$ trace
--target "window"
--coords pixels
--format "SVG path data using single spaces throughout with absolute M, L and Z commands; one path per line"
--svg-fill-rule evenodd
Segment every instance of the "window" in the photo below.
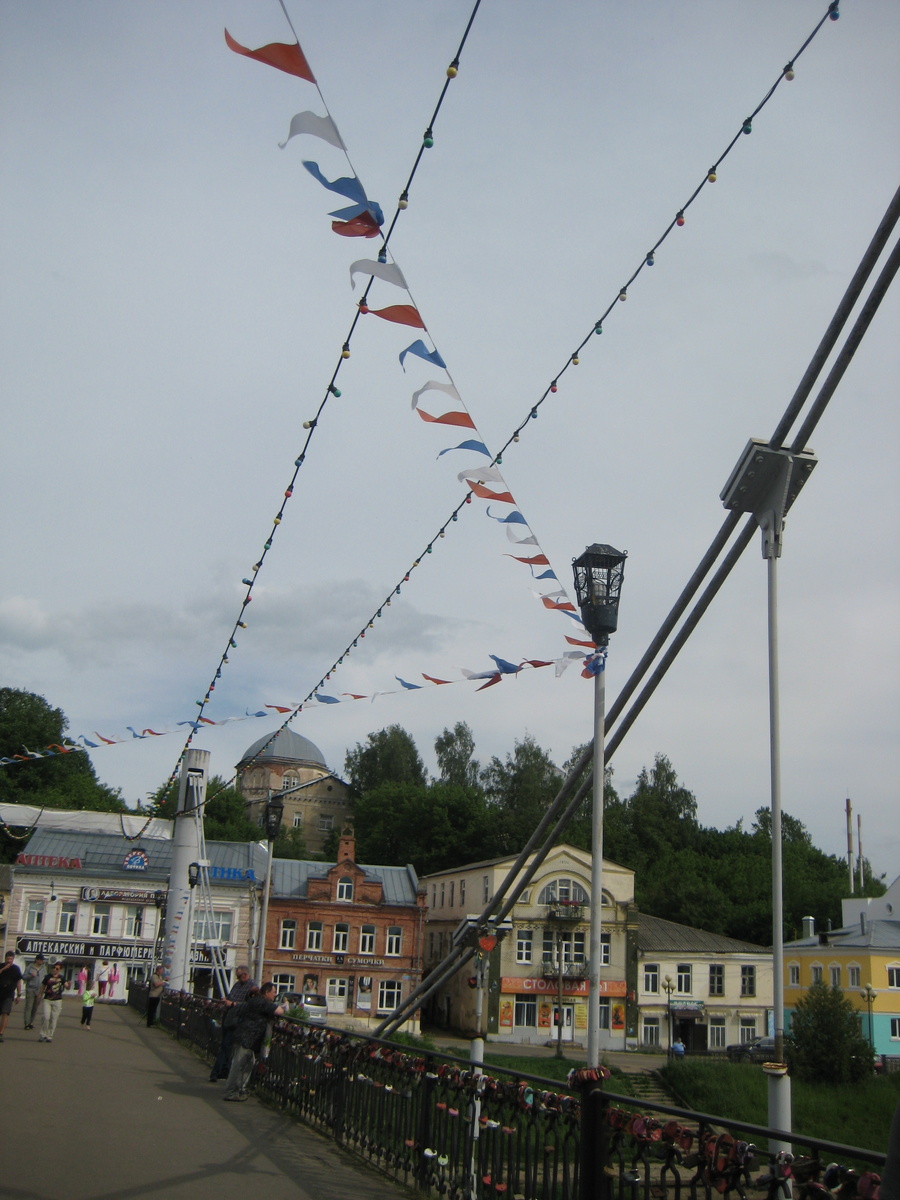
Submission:
M 791 964 L 789 967 L 789 986 L 799 986 L 800 982 L 800 968 L 799 964 Z
M 281 922 L 280 927 L 280 935 L 279 948 L 283 950 L 293 950 L 296 946 L 297 921 L 292 919 L 286 919 Z
M 643 1021 L 643 1044 L 647 1046 L 660 1046 L 660 1021 L 659 1017 L 644 1016 Z
M 309 951 L 321 951 L 323 939 L 323 927 L 322 922 L 316 921 L 310 921 L 307 927 L 307 934 L 306 949 Z
M 318 822 L 317 824 L 319 832 L 331 832 L 334 827 L 334 818 L 333 814 L 320 813 L 318 817 Z
M 215 910 L 210 918 L 206 913 L 199 914 L 195 919 L 193 936 L 195 941 L 205 942 L 212 941 L 220 941 L 224 943 L 231 941 L 232 936 L 233 914 L 230 910 Z
M 432 890 L 431 907 L 434 908 L 436 907 L 436 884 L 432 884 Z
M 709 969 L 709 996 L 723 996 L 725 989 L 725 976 L 724 965 L 720 964 L 710 964 Z
M 459 884 L 459 899 L 460 905 L 465 905 L 466 879 L 460 879 Z
M 296 975 L 289 973 L 278 973 L 272 975 L 271 979 L 276 988 L 276 993 L 286 992 L 296 992 Z
M 428 952 L 428 956 L 429 960 L 433 960 L 435 956 L 435 935 L 434 931 L 430 931 L 429 935 Z
M 142 906 L 135 906 L 127 905 L 125 911 L 124 936 L 131 938 L 141 938 L 143 929 L 143 918 L 144 910 Z
M 609 1030 L 610 1026 L 610 1000 L 601 998 L 599 1004 L 599 1028 Z
M 514 1014 L 514 1022 L 516 1026 L 521 1026 L 535 1028 L 537 1023 L 537 1004 L 536 1000 L 528 998 L 521 998 L 517 996 L 515 1001 Z
M 533 931 L 530 929 L 519 929 L 517 932 L 516 955 L 516 962 L 520 964 L 530 964 L 533 960 Z
M 683 963 L 677 964 L 677 974 L 676 991 L 680 994 L 691 994 L 692 990 L 692 969 L 691 964 Z
M 292 819 L 292 824 L 294 828 L 301 828 L 303 824 L 303 818 L 302 813 L 295 812 Z
M 92 934 L 96 936 L 108 936 L 109 932 L 110 910 L 110 904 L 95 904 L 93 909 L 92 928 Z
M 741 1017 L 740 1022 L 740 1033 L 739 1040 L 741 1044 L 746 1044 L 754 1041 L 757 1036 L 756 1017 Z
M 588 895 L 584 888 L 576 881 L 569 878 L 562 877 L 547 884 L 542 888 L 538 898 L 538 904 L 584 904 L 588 902 Z
M 552 929 L 545 928 L 543 935 L 543 962 L 553 964 L 558 962 L 560 952 L 557 946 L 557 938 L 561 949 L 563 963 L 585 963 L 585 933 L 581 931 L 571 932 L 567 931 L 558 933 Z M 608 962 L 608 945 L 600 947 L 606 951 L 605 959 L 601 955 L 601 962 Z
M 483 901 L 488 902 L 491 898 L 490 893 L 489 876 L 485 875 L 483 878 Z
M 819 965 L 813 965 L 811 969 L 811 980 L 813 984 L 822 982 L 823 978 L 823 968 Z
M 443 907 L 445 906 L 445 896 L 446 886 L 443 880 L 440 885 L 440 906 Z
M 26 920 L 26 932 L 40 932 L 42 928 L 44 909 L 44 901 L 40 899 L 29 899 Z
M 399 956 L 402 952 L 402 932 L 401 927 L 395 926 L 387 928 L 386 949 L 387 956 Z
M 401 1001 L 402 993 L 402 986 L 401 981 L 383 980 L 379 982 L 378 1011 L 383 1012 L 392 1011 L 398 1007 Z
M 841 984 L 841 969 L 839 965 L 832 965 L 829 970 L 830 983 L 832 987 L 840 988 Z
M 724 1049 L 726 1045 L 726 1033 L 725 1018 L 720 1018 L 711 1017 L 709 1023 L 709 1049 L 713 1050 Z
M 61 934 L 74 934 L 76 929 L 77 908 L 78 908 L 77 902 L 73 901 L 62 902 L 60 909 L 58 925 L 58 932 Z
M 376 929 L 374 925 L 363 925 L 360 932 L 359 945 L 359 954 L 375 954 L 375 949 Z
M 861 970 L 859 966 L 848 966 L 848 986 L 852 988 L 857 988 L 861 986 Z
M 651 994 L 659 994 L 659 964 L 651 964 L 649 963 L 644 965 L 643 987 L 645 992 Z
M 754 965 L 741 965 L 741 996 L 746 997 L 754 997 L 756 994 L 756 969 Z
M 299 784 L 300 780 L 298 775 L 291 773 L 286 773 L 282 779 L 282 788 L 287 789 L 297 787 Z
M 609 966 L 611 959 L 611 935 L 606 933 L 601 933 L 601 966 Z M 576 938 L 581 935 L 583 943 L 583 935 L 576 934 Z M 580 961 L 583 961 L 583 955 Z
M 348 951 L 349 939 L 349 924 L 341 922 L 335 924 L 334 930 L 333 949 L 333 953 L 345 953 Z
M 454 907 L 454 899 L 455 881 L 451 881 L 449 887 L 449 905 L 451 908 Z
M 890 1036 L 892 1040 L 900 1040 L 900 1017 L 892 1017 L 890 1020 Z
M 338 881 L 337 894 L 337 901 L 352 901 L 353 897 L 354 887 L 353 880 L 348 877 L 343 877 Z
M 900 966 L 887 967 L 888 988 L 900 988 Z

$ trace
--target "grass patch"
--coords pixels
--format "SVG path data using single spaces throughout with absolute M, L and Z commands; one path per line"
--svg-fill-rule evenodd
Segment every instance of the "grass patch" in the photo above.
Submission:
M 844 1085 L 806 1084 L 792 1079 L 793 1132 L 867 1150 L 884 1151 L 893 1115 L 900 1098 L 900 1072 L 885 1076 L 875 1076 L 861 1083 Z M 757 1065 L 716 1062 L 684 1061 L 666 1065 L 661 1072 L 664 1079 L 685 1101 L 689 1107 L 725 1118 L 764 1126 L 768 1124 L 768 1096 L 766 1076 Z

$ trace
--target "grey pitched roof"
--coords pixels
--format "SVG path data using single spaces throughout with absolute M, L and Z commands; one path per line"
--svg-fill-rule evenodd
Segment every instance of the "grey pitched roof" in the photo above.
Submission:
M 640 951 L 645 953 L 680 952 L 684 953 L 743 954 L 760 954 L 770 952 L 768 948 L 687 926 L 638 912 L 637 946 Z
M 819 949 L 826 955 L 829 947 L 862 950 L 893 950 L 900 953 L 900 920 L 871 920 L 866 922 L 866 932 L 863 933 L 860 925 L 851 925 L 824 935 L 827 939 L 823 944 L 818 933 L 784 944 L 784 950 L 814 948 Z
M 309 879 L 323 879 L 335 864 L 304 860 L 285 860 L 275 859 L 273 863 L 272 880 L 272 895 L 287 898 L 305 899 L 308 894 Z M 391 905 L 415 905 L 418 886 L 418 879 L 413 867 L 377 866 L 357 864 L 365 874 L 367 880 L 376 880 L 382 882 L 384 903 Z
M 78 831 L 37 830 L 24 849 L 24 854 L 81 860 L 83 873 L 107 877 L 120 875 L 133 880 L 137 876 L 144 879 L 158 881 L 166 879 L 170 871 L 173 853 L 173 842 L 156 840 L 144 843 L 140 840 L 130 841 L 121 836 Z M 205 846 L 212 867 L 241 873 L 252 870 L 257 881 L 265 878 L 267 858 L 265 849 L 259 844 L 209 841 Z M 128 851 L 143 849 L 149 860 L 147 868 L 139 872 L 125 869 L 124 861 Z M 17 864 L 16 871 L 50 871 L 52 867 Z M 228 879 L 221 876 L 215 879 L 216 884 L 245 883 L 243 878 Z
M 272 759 L 311 763 L 322 767 L 326 766 L 323 754 L 309 739 L 288 729 L 281 729 L 270 742 L 272 735 L 266 735 L 254 742 L 245 752 L 240 761 L 244 762 L 255 757 L 259 761 L 266 761 Z

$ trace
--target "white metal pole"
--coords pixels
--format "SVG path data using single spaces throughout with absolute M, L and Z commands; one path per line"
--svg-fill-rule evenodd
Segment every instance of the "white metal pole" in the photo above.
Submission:
M 176 819 L 174 823 L 173 854 L 167 894 L 165 936 L 163 956 L 164 972 L 169 988 L 181 991 L 188 990 L 192 933 L 190 926 L 191 899 L 188 878 L 188 865 L 201 857 L 196 810 L 202 809 L 205 799 L 210 753 L 206 751 L 192 748 L 187 751 L 183 760 Z
M 261 986 L 263 982 L 263 975 L 267 920 L 272 873 L 273 859 L 273 841 L 268 839 L 268 863 L 263 898 L 258 939 L 256 969 L 256 983 Z
M 600 1065 L 600 971 L 602 952 L 602 907 L 604 770 L 605 748 L 604 734 L 605 712 L 605 654 L 595 678 L 594 707 L 593 792 L 591 851 L 592 857 L 591 880 L 589 965 L 588 1028 L 587 1067 L 595 1067 Z

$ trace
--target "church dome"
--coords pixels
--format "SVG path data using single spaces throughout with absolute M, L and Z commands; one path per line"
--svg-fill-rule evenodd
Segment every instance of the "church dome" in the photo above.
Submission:
M 326 763 L 321 751 L 307 738 L 288 729 L 281 729 L 270 743 L 271 734 L 260 738 L 247 749 L 240 760 L 242 764 L 252 759 L 263 762 L 274 759 L 302 763 L 307 763 L 326 768 Z

